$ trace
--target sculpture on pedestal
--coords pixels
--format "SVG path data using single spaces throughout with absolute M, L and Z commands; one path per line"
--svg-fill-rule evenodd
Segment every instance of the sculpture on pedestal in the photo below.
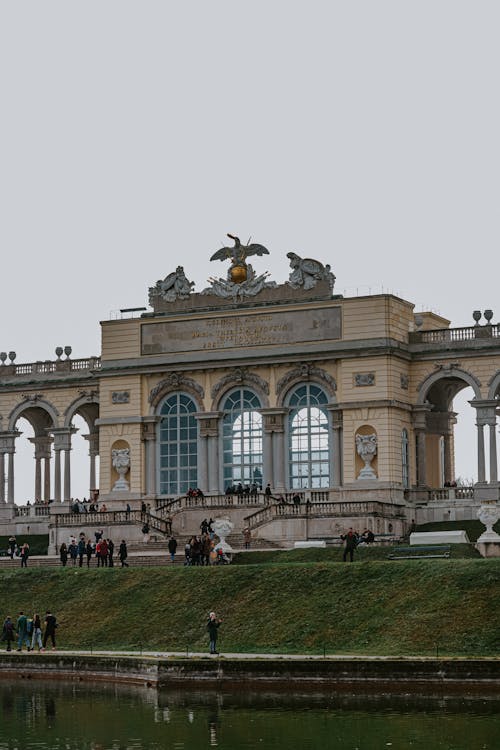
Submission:
M 255 273 L 251 265 L 246 263 L 246 258 L 251 255 L 259 255 L 270 254 L 264 246 L 255 243 L 242 245 L 238 237 L 228 234 L 227 236 L 234 240 L 234 247 L 223 247 L 211 256 L 210 260 L 222 260 L 231 259 L 231 264 L 226 279 L 218 278 L 209 278 L 212 286 L 202 291 L 206 294 L 210 293 L 225 298 L 233 297 L 235 301 L 258 294 L 262 289 L 276 286 L 275 282 L 266 282 L 267 272 L 258 276 Z
M 286 254 L 290 261 L 290 266 L 292 269 L 287 283 L 294 289 L 302 288 L 305 290 L 313 289 L 320 280 L 324 280 L 328 281 L 332 292 L 335 281 L 335 277 L 331 270 L 330 264 L 325 266 L 320 262 L 316 260 L 308 258 L 302 258 L 294 252 L 290 252 Z
M 371 466 L 371 463 L 377 452 L 377 434 L 363 435 L 358 434 L 356 437 L 356 446 L 357 452 L 365 464 L 357 478 L 363 480 L 370 479 L 376 479 L 377 477 Z
M 130 466 L 130 448 L 125 449 L 112 449 L 112 464 L 119 476 L 112 489 L 113 492 L 122 491 L 129 491 L 129 484 L 125 477 L 129 470 Z
M 154 299 L 158 297 L 168 302 L 172 302 L 178 299 L 187 299 L 190 295 L 195 283 L 188 280 L 182 266 L 178 266 L 175 271 L 166 276 L 164 280 L 159 280 L 155 287 L 151 287 L 149 291 L 149 300 L 151 305 L 153 305 Z
M 215 545 L 215 549 L 222 549 L 223 552 L 231 554 L 233 551 L 231 546 L 226 542 L 225 538 L 230 534 L 234 527 L 234 525 L 228 518 L 221 518 L 215 520 L 212 524 L 213 531 L 219 538 L 220 541 Z
M 489 542 L 493 542 L 500 543 L 500 535 L 493 530 L 493 527 L 500 518 L 500 506 L 496 503 L 483 503 L 478 510 L 477 515 L 482 524 L 486 526 L 486 530 L 477 540 L 478 543 Z

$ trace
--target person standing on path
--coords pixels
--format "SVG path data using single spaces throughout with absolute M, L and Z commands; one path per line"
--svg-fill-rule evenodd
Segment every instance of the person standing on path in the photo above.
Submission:
M 177 546 L 177 541 L 172 535 L 168 543 L 168 549 L 170 556 L 171 562 L 174 563 Z
M 127 546 L 125 540 L 122 540 L 122 541 L 119 547 L 119 558 L 121 563 L 121 567 L 129 567 L 128 563 L 126 561 L 128 555 Z
M 15 553 L 16 545 L 16 538 L 14 535 L 10 536 L 8 541 L 9 543 L 9 550 L 10 558 L 13 559 Z
M 33 625 L 31 645 L 31 650 L 34 651 L 35 645 L 38 645 L 39 651 L 42 652 L 45 650 L 42 643 L 42 637 L 41 620 L 39 614 L 35 613 L 33 616 Z
M 6 641 L 6 650 L 11 652 L 12 648 L 12 643 L 15 637 L 14 629 L 14 625 L 9 615 L 5 620 L 3 625 L 2 636 L 1 635 L 2 640 Z
M 86 554 L 86 543 L 84 537 L 82 536 L 79 540 L 78 545 L 78 549 L 79 567 L 83 567 L 83 561 L 84 557 Z
M 93 553 L 93 549 L 92 544 L 90 538 L 87 541 L 86 548 L 87 568 L 91 567 L 90 566 L 90 561 Z
M 21 567 L 27 567 L 27 563 L 29 555 L 29 545 L 26 541 L 22 546 L 20 555 L 21 561 Z
M 68 555 L 68 550 L 67 546 L 65 542 L 62 542 L 62 543 L 59 550 L 61 563 L 63 567 L 65 567 L 67 563 Z
M 56 650 L 55 630 L 56 632 L 57 624 L 56 617 L 47 609 L 45 620 L 45 630 L 43 638 L 43 648 L 45 649 L 48 640 L 50 637 L 52 644 L 52 650 Z
M 219 654 L 216 647 L 217 644 L 218 630 L 222 621 L 222 619 L 217 618 L 215 612 L 210 612 L 209 617 L 207 624 L 207 630 L 209 634 L 209 638 L 210 654 Z
M 349 553 L 350 557 L 350 562 L 353 562 L 353 554 L 355 549 L 357 545 L 358 539 L 357 534 L 350 527 L 346 535 L 341 535 L 341 539 L 345 542 L 345 547 L 343 557 L 343 561 L 346 562 L 347 556 Z
M 23 643 L 26 643 L 27 649 L 29 652 L 31 644 L 30 639 L 28 635 L 28 623 L 26 615 L 20 610 L 16 626 L 17 631 L 18 635 L 17 651 L 22 651 L 22 647 Z

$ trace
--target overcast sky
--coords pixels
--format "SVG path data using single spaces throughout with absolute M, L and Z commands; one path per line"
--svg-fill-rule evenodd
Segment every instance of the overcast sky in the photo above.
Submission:
M 222 264 L 208 261 L 230 231 L 265 245 L 272 255 L 254 262 L 257 271 L 269 270 L 278 283 L 288 278 L 288 250 L 329 263 L 337 277 L 336 292 L 352 295 L 389 289 L 415 303 L 418 309 L 434 309 L 458 326 L 472 324 L 471 310 L 492 308 L 498 316 L 500 127 L 499 117 L 500 3 L 479 0 L 361 1 L 285 0 L 82 1 L 0 0 L 0 240 L 3 258 L 0 350 L 16 350 L 18 363 L 54 357 L 55 346 L 72 345 L 75 358 L 100 353 L 100 321 L 116 309 L 147 304 L 147 288 L 182 263 L 199 292 L 209 276 L 225 274 Z

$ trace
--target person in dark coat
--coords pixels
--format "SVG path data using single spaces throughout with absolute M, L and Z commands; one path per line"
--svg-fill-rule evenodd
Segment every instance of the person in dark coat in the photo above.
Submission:
M 172 564 L 173 563 L 174 563 L 177 546 L 177 542 L 175 538 L 172 536 L 169 540 L 168 544 L 168 548 Z
M 55 634 L 57 626 L 57 621 L 55 616 L 47 609 L 45 620 L 45 630 L 43 640 L 43 648 L 45 649 L 48 640 L 50 637 L 52 644 L 52 650 L 56 650 L 56 645 Z
M 65 542 L 63 542 L 60 547 L 60 559 L 63 567 L 66 566 L 68 557 L 68 550 L 67 546 Z
M 350 558 L 350 562 L 353 562 L 353 554 L 358 542 L 358 535 L 350 527 L 346 535 L 341 535 L 341 539 L 345 542 L 345 547 L 343 557 L 343 561 L 345 562 L 349 553 Z
M 119 558 L 121 563 L 121 567 L 129 567 L 128 562 L 127 564 L 126 560 L 128 556 L 127 546 L 125 540 L 122 540 L 122 541 L 119 547 Z
M 8 651 L 12 651 L 12 643 L 15 638 L 15 632 L 14 625 L 9 615 L 4 622 L 3 627 L 2 634 L 1 638 L 7 643 L 6 650 Z
M 91 542 L 90 539 L 87 540 L 86 549 L 87 566 L 89 569 L 90 565 L 90 561 L 93 553 L 93 547 Z
M 215 612 L 210 612 L 209 617 L 207 624 L 207 630 L 209 635 L 210 647 L 210 654 L 217 654 L 219 653 L 216 648 L 217 642 L 218 632 L 222 619 L 217 618 Z

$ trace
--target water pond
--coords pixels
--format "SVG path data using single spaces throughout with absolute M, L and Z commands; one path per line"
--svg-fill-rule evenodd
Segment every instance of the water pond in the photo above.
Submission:
M 215 747 L 225 750 L 292 750 L 297 749 L 381 750 L 407 748 L 418 750 L 497 750 L 500 734 L 500 697 L 481 695 L 462 697 L 407 695 L 403 696 L 351 695 L 329 692 L 323 693 L 263 692 L 169 691 L 98 684 L 75 683 L 57 684 L 27 680 L 2 680 L 0 684 L 0 750 L 202 750 Z

